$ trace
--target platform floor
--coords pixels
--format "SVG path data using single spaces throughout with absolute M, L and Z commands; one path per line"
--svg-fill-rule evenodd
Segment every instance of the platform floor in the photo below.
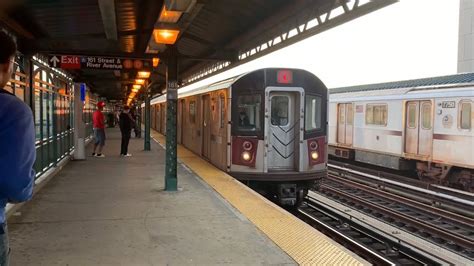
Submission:
M 154 142 L 150 152 L 143 152 L 143 139 L 131 139 L 130 150 L 134 157 L 126 158 L 119 157 L 120 138 L 117 129 L 107 130 L 108 139 L 104 151 L 106 158 L 88 157 L 86 161 L 72 161 L 8 221 L 12 252 L 11 265 L 190 265 L 265 265 L 269 264 L 292 265 L 297 263 L 201 179 L 180 165 L 178 169 L 180 192 L 164 192 L 164 150 Z

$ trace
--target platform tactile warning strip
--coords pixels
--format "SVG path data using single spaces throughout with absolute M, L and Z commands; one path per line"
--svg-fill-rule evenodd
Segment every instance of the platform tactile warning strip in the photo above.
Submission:
M 323 234 L 274 204 L 230 176 L 199 157 L 180 145 L 178 147 L 178 158 L 188 167 L 199 176 L 240 212 L 245 216 L 276 244 L 300 265 L 369 265 L 366 261 L 347 250 Z M 153 131 L 152 132 L 154 139 L 164 146 L 165 142 L 165 137 Z

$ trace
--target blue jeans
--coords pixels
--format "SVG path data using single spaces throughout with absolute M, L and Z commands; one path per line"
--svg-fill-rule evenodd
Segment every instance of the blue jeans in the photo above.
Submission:
M 0 266 L 8 266 L 9 264 L 9 254 L 10 252 L 8 239 L 7 228 L 6 224 L 0 224 Z

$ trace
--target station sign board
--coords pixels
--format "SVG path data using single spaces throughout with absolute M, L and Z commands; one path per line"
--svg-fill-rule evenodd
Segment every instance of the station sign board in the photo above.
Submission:
M 124 58 L 112 57 L 90 56 L 62 55 L 50 55 L 48 60 L 49 66 L 54 68 L 71 69 L 86 69 L 109 70 L 140 70 L 151 69 L 152 64 L 152 60 L 146 59 L 136 59 Z

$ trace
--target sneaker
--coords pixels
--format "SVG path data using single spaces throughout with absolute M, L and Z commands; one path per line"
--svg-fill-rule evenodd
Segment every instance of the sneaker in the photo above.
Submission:
M 128 153 L 123 156 L 127 157 L 131 157 L 133 155 Z
M 103 154 L 96 154 L 95 157 L 101 157 L 102 158 L 106 156 Z

